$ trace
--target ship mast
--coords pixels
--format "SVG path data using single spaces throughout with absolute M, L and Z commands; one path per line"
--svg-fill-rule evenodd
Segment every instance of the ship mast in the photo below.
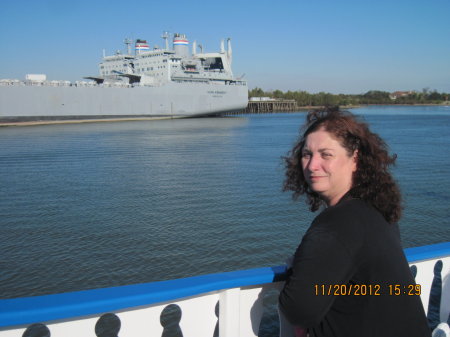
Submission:
M 131 45 L 133 42 L 131 39 L 127 38 L 124 40 L 124 44 L 125 43 L 127 47 L 127 51 L 128 55 L 131 55 Z
M 169 48 L 168 40 L 169 36 L 169 34 L 166 30 L 165 33 L 164 31 L 161 37 L 162 38 L 165 40 L 165 49 L 168 50 Z

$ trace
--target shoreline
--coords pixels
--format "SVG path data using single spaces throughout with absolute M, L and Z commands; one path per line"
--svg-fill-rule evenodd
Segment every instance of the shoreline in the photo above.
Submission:
M 408 104 L 404 103 L 400 104 L 362 104 L 359 106 L 450 106 L 450 101 L 446 101 L 442 103 L 418 103 Z
M 375 106 L 393 106 L 391 107 L 400 106 L 441 106 L 445 107 L 446 106 L 450 107 L 450 101 L 446 101 L 448 102 L 437 104 L 428 103 L 424 104 L 421 103 L 419 104 L 370 104 L 347 105 L 339 105 L 340 108 L 344 109 L 348 109 L 364 107 Z M 325 106 L 299 106 L 298 109 L 303 110 L 308 110 L 313 109 L 322 108 Z
M 114 118 L 83 119 L 52 120 L 19 121 L 9 122 L 0 122 L 0 127 L 34 126 L 41 125 L 49 125 L 72 124 L 97 123 L 108 122 L 116 122 L 139 121 L 164 120 L 181 118 L 174 116 L 155 116 L 151 117 L 136 117 Z M 346 109 L 350 109 L 373 106 L 393 106 L 391 107 L 400 106 L 446 106 L 450 107 L 450 101 L 440 104 L 371 104 L 349 105 L 343 105 L 339 108 Z M 296 111 L 300 112 L 323 108 L 325 106 L 299 106 Z M 240 113 L 235 114 L 239 115 Z
M 439 103 L 419 103 L 409 104 L 403 103 L 399 104 L 379 103 L 364 104 L 350 105 L 340 105 L 340 107 L 346 107 L 344 108 L 351 107 L 372 106 L 450 106 L 450 101 L 445 101 L 447 102 Z M 310 108 L 319 107 L 317 106 L 299 106 L 307 108 L 306 107 Z
M 163 120 L 181 118 L 179 117 L 175 117 L 169 116 L 171 117 L 158 116 L 160 117 L 140 117 L 118 118 L 92 119 L 79 119 L 57 120 L 47 120 L 25 121 L 4 122 L 0 122 L 0 127 L 26 126 L 47 125 L 72 124 L 92 123 L 111 122 L 141 121 L 156 120 Z

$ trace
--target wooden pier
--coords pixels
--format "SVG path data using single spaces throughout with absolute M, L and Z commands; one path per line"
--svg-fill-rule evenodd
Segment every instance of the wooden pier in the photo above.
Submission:
M 299 111 L 295 100 L 262 100 L 260 101 L 249 101 L 247 108 L 239 112 L 233 114 L 252 114 L 265 113 L 282 112 L 286 112 Z

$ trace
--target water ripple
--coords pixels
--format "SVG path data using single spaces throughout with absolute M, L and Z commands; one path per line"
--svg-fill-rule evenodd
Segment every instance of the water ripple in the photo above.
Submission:
M 0 174 L 3 178 L 0 187 L 1 260 L 0 293 L 3 298 L 35 295 L 154 281 L 210 273 L 280 264 L 293 252 L 314 216 L 302 201 L 295 203 L 280 190 L 284 176 L 281 160 L 297 138 L 298 129 L 304 118 L 302 113 L 232 118 L 191 119 L 155 122 L 139 122 L 5 128 L 0 131 Z M 440 114 L 432 115 L 414 114 L 414 118 L 404 115 L 366 113 L 365 118 L 387 141 L 399 157 L 395 175 L 401 185 L 405 199 L 405 214 L 401 224 L 404 246 L 413 246 L 439 242 L 450 237 L 448 207 L 450 184 L 447 174 L 450 157 L 441 155 L 450 142 L 450 116 Z

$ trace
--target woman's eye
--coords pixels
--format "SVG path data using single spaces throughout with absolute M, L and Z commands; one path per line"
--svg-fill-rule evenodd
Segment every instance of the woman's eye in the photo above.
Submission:
M 331 157 L 332 156 L 331 153 L 328 153 L 324 152 L 323 154 L 322 152 L 322 157 L 325 158 Z
M 302 153 L 302 158 L 309 158 L 310 157 L 310 153 Z

